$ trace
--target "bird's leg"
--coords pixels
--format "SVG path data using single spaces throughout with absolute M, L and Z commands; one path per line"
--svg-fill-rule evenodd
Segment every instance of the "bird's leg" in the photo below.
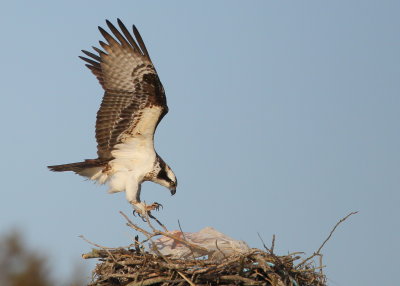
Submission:
M 154 204 L 148 205 L 146 207 L 147 211 L 156 210 L 158 211 L 160 208 L 160 207 L 163 208 L 163 205 L 156 202 L 152 203 Z
M 146 215 L 146 214 L 150 217 L 152 217 L 150 211 L 154 210 L 158 210 L 163 207 L 162 205 L 156 202 L 150 205 L 148 205 L 142 202 L 133 201 L 131 203 L 134 209 L 133 212 L 134 217 L 136 214 L 144 220 L 144 218 Z
M 136 212 L 140 218 L 141 218 L 143 222 L 146 222 L 144 214 L 142 214 L 142 213 L 139 209 L 134 207 L 133 211 L 132 212 L 133 216 L 136 216 Z
M 168 231 L 166 227 L 154 216 L 152 215 L 151 211 L 154 210 L 159 210 L 160 206 L 161 208 L 164 207 L 160 204 L 156 202 L 150 205 L 146 205 L 145 203 L 139 202 L 132 203 L 134 202 L 131 203 L 134 209 L 133 211 L 133 215 L 136 216 L 136 214 L 145 222 L 147 222 L 146 218 L 149 218 L 155 220 L 166 232 Z
M 133 207 L 133 215 L 136 216 L 136 212 L 140 218 L 144 221 L 144 215 L 145 217 L 147 211 L 146 208 L 146 204 L 142 203 L 140 200 L 141 186 L 137 181 L 133 175 L 128 182 L 126 188 L 126 198 L 128 201 Z
M 138 182 L 134 176 L 132 176 L 128 182 L 126 188 L 126 198 L 131 205 L 133 205 L 134 211 L 133 210 L 133 215 L 137 214 L 141 217 L 145 216 L 150 213 L 150 211 L 154 210 L 158 210 L 163 207 L 162 205 L 156 202 L 150 205 L 148 205 L 143 202 L 141 202 L 140 198 L 141 188 L 141 184 L 139 183 Z

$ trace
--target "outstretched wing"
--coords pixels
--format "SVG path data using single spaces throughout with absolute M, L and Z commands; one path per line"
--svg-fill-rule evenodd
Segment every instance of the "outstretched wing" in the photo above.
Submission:
M 133 130 L 142 118 L 142 110 L 148 107 L 161 107 L 162 112 L 155 118 L 150 118 L 157 121 L 150 126 L 154 126 L 153 134 L 159 122 L 168 111 L 164 90 L 152 63 L 144 43 L 137 29 L 133 26 L 134 39 L 119 18 L 118 23 L 121 33 L 108 19 L 106 22 L 114 37 L 100 27 L 98 28 L 108 43 L 99 42 L 103 50 L 93 47 L 97 55 L 87 51 L 81 51 L 88 57 L 79 57 L 87 62 L 87 66 L 97 78 L 105 91 L 101 106 L 97 114 L 96 129 L 96 137 L 99 158 L 112 159 L 111 151 L 116 144 L 121 143 L 121 139 L 134 135 Z

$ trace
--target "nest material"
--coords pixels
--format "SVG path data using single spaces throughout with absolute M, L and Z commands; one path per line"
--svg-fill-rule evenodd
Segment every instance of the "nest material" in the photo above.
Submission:
M 162 285 L 166 286 L 173 285 L 253 285 L 290 286 L 326 286 L 326 277 L 318 267 L 314 267 L 314 262 L 306 259 L 295 265 L 295 261 L 299 259 L 298 253 L 294 253 L 284 256 L 277 256 L 267 247 L 268 252 L 258 249 L 252 249 L 247 253 L 230 256 L 218 261 L 206 258 L 180 259 L 171 259 L 158 252 L 158 255 L 147 252 L 137 241 L 133 248 L 104 249 L 95 249 L 91 252 L 83 255 L 84 259 L 97 258 L 101 260 L 93 272 L 93 280 L 88 286 L 129 286 Z
M 298 267 L 294 265 L 296 260 L 300 258 L 296 253 L 285 256 L 279 256 L 257 249 L 252 249 L 247 253 L 228 257 L 219 262 L 206 259 L 185 260 L 181 259 L 169 259 L 164 256 L 151 254 L 139 248 L 134 249 L 121 248 L 111 250 L 95 249 L 90 253 L 83 255 L 84 258 L 100 258 L 101 263 L 97 265 L 93 273 L 93 280 L 90 286 L 119 286 L 172 285 L 261 285 L 284 286 L 288 285 L 299 286 L 303 285 L 314 286 L 326 286 L 326 280 L 323 274 L 309 264 L 303 264 Z
M 245 253 L 237 254 L 218 260 L 206 257 L 195 258 L 195 250 L 204 250 L 204 248 L 179 237 L 172 235 L 155 217 L 151 216 L 165 231 L 155 229 L 147 216 L 146 221 L 151 231 L 146 230 L 133 223 L 126 215 L 120 212 L 127 221 L 127 226 L 144 235 L 146 240 L 139 242 L 137 235 L 134 244 L 124 248 L 107 248 L 91 242 L 82 236 L 83 239 L 98 248 L 89 253 L 83 255 L 84 259 L 96 258 L 100 260 L 93 272 L 92 282 L 87 286 L 139 286 L 154 285 L 158 286 L 211 285 L 255 285 L 278 286 L 326 286 L 326 278 L 322 271 L 322 257 L 321 250 L 338 226 L 349 217 L 358 212 L 352 212 L 337 222 L 329 235 L 315 253 L 299 262 L 301 252 L 292 253 L 284 256 L 279 256 L 274 253 L 275 235 L 270 249 L 262 242 L 266 251 L 254 248 Z M 175 259 L 165 256 L 157 249 L 156 244 L 152 243 L 152 253 L 145 250 L 144 242 L 153 242 L 152 238 L 161 235 L 165 236 L 185 245 L 191 249 L 194 259 Z M 315 257 L 319 257 L 319 266 L 316 267 Z

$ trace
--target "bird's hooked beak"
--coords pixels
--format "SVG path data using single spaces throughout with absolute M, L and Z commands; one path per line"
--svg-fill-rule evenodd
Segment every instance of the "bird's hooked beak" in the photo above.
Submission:
M 169 187 L 169 188 L 171 195 L 174 195 L 176 193 L 177 183 L 176 178 L 175 181 L 171 181 Z

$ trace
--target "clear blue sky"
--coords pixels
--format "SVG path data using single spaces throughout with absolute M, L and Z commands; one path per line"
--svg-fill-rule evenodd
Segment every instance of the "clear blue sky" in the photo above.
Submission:
M 157 215 L 171 229 L 176 229 L 179 218 L 185 231 L 196 231 L 206 226 L 212 226 L 234 238 L 246 240 L 252 247 L 261 247 L 257 232 L 267 241 L 276 233 L 276 250 L 282 254 L 292 251 L 304 251 L 310 254 L 318 248 L 336 222 L 351 211 L 361 211 L 338 229 L 323 251 L 330 285 L 395 285 L 398 281 L 398 255 L 400 251 L 400 151 L 400 36 L 400 1 L 107 1 L 8 1 L 0 5 L 1 52 L 0 57 L 1 104 L 0 109 L 2 162 L 0 166 L 2 197 L 0 201 L 0 234 L 17 225 L 23 229 L 32 246 L 51 251 L 56 273 L 67 275 L 73 262 L 80 261 L 80 255 L 91 247 L 77 236 L 81 234 L 102 245 L 117 246 L 129 244 L 134 233 L 128 229 L 118 211 L 131 212 L 123 194 L 107 195 L 105 186 L 97 186 L 71 173 L 54 174 L 48 171 L 46 165 L 73 162 L 95 157 L 94 122 L 103 93 L 95 78 L 78 58 L 81 49 L 88 49 L 102 38 L 96 27 L 119 17 L 128 25 L 135 24 L 141 32 L 167 93 L 170 112 L 160 124 L 156 138 L 156 147 L 159 153 L 173 168 L 179 180 L 179 189 L 173 198 L 166 189 L 151 183 L 144 183 L 142 197 L 148 202 L 157 201 L 165 206 Z M 84 261 L 88 273 L 94 264 Z

